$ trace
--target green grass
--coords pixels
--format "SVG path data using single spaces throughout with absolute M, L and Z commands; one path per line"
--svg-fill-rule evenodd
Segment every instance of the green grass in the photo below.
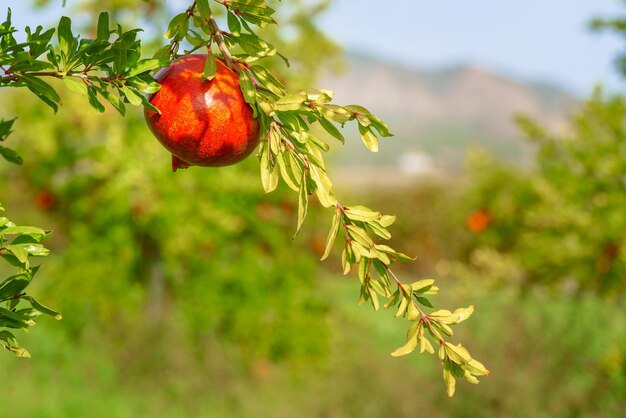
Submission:
M 0 356 L 4 387 L 0 401 L 0 416 L 9 418 L 134 417 L 168 418 L 173 417 L 405 417 L 426 416 L 449 417 L 617 417 L 626 407 L 626 318 L 623 308 L 591 297 L 581 300 L 534 294 L 523 298 L 504 291 L 469 296 L 449 283 L 442 283 L 448 290 L 456 290 L 454 300 L 440 301 L 441 305 L 460 306 L 471 300 L 477 308 L 474 318 L 459 327 L 459 340 L 465 341 L 474 355 L 485 362 L 492 373 L 478 385 L 460 384 L 453 399 L 446 398 L 438 361 L 434 356 L 416 354 L 396 360 L 388 354 L 401 343 L 407 322 L 392 317 L 392 311 L 373 312 L 370 306 L 356 306 L 358 290 L 355 281 L 330 277 L 323 286 L 332 293 L 334 309 L 329 318 L 332 331 L 329 357 L 321 366 L 297 367 L 260 362 L 244 368 L 235 346 L 226 346 L 216 341 L 201 347 L 191 346 L 180 340 L 164 338 L 155 340 L 147 329 L 137 329 L 133 342 L 119 344 L 100 339 L 96 332 L 76 343 L 58 332 L 58 322 L 44 321 L 22 341 L 32 350 L 33 359 L 16 359 L 6 354 Z

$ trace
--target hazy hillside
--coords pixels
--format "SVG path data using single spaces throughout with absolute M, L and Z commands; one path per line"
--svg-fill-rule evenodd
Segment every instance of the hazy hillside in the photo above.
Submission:
M 563 129 L 565 117 L 576 107 L 576 100 L 566 92 L 554 86 L 524 83 L 502 77 L 487 70 L 472 66 L 460 66 L 436 71 L 407 68 L 358 54 L 349 54 L 347 72 L 340 76 L 327 76 L 318 84 L 335 91 L 336 102 L 344 104 L 357 103 L 367 107 L 387 121 L 396 136 L 383 142 L 380 153 L 372 155 L 365 151 L 354 129 L 352 138 L 343 150 L 338 150 L 333 160 L 346 166 L 366 166 L 368 174 L 382 172 L 393 175 L 404 173 L 418 173 L 430 167 L 437 171 L 457 171 L 461 167 L 467 145 L 474 144 L 487 148 L 499 156 L 520 164 L 527 163 L 532 152 L 513 123 L 513 115 L 520 112 L 527 114 L 557 129 Z

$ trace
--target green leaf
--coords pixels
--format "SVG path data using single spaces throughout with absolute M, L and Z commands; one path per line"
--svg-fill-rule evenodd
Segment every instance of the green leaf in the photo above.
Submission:
M 267 142 L 261 148 L 261 159 L 260 164 L 262 184 L 264 189 L 265 193 L 269 193 L 276 189 L 278 182 L 278 173 L 276 169 L 275 171 L 275 166 L 271 163 L 270 159 L 272 155 Z
M 361 284 L 365 284 L 369 272 L 370 262 L 369 260 L 365 259 L 359 263 L 358 270 L 358 276 L 361 283 Z
M 7 120 L 0 120 L 0 141 L 4 141 L 9 135 L 12 131 L 11 130 L 14 123 L 16 119 L 14 118 L 15 119 Z
M 370 293 L 366 287 L 364 283 L 360 289 L 358 304 L 360 306 L 366 303 L 370 298 Z
M 431 354 L 434 354 L 434 349 L 432 345 L 428 339 L 423 336 L 423 328 L 422 330 L 422 335 L 420 339 L 420 348 L 419 352 L 422 353 L 425 351 Z
M 71 18 L 64 16 L 60 19 L 57 32 L 60 50 L 64 59 L 64 64 L 66 63 L 74 52 L 72 47 L 74 39 L 71 29 Z
M 167 38 L 172 38 L 179 41 L 183 40 L 186 36 L 189 25 L 188 17 L 185 13 L 181 13 L 173 17 L 168 26 L 168 29 L 164 36 Z
M 150 110 L 159 114 L 161 114 L 161 111 L 157 108 L 151 104 L 147 97 L 143 95 L 140 95 L 144 108 Z
M 0 155 L 7 161 L 11 163 L 13 163 L 17 165 L 21 165 L 23 164 L 23 160 L 19 154 L 13 150 L 9 148 L 3 147 L 5 146 L 0 146 Z
M 435 280 L 431 279 L 422 279 L 424 280 L 419 280 L 415 282 L 410 285 L 413 292 L 416 293 L 429 294 L 429 292 L 433 289 Z
M 449 368 L 450 367 L 444 366 L 444 369 L 443 374 L 445 385 L 446 383 L 447 394 L 450 398 L 451 397 L 455 394 L 456 381 Z
M 361 106 L 357 105 L 349 105 L 344 108 L 349 112 L 353 114 L 360 115 L 370 115 L 370 114 L 369 110 Z
M 256 91 L 254 86 L 249 76 L 245 70 L 241 70 L 239 77 L 239 84 L 246 103 L 250 104 L 254 104 L 256 100 Z
M 20 245 L 8 245 L 4 248 L 14 255 L 21 263 L 25 263 L 27 261 L 29 253 L 28 253 L 27 249 Z
M 238 37 L 241 33 L 241 25 L 238 18 L 235 15 L 235 14 L 229 11 L 227 14 L 227 22 L 230 32 L 234 35 Z
M 102 90 L 101 95 L 123 116 L 124 116 L 126 111 L 126 107 L 121 98 L 107 90 Z
M 97 92 L 95 88 L 91 86 L 88 86 L 88 100 L 90 105 L 97 111 L 101 113 L 105 111 L 105 109 L 101 102 L 98 100 L 97 96 Z
M 40 303 L 32 297 L 30 296 L 23 296 L 22 299 L 24 299 L 30 302 L 33 308 L 42 313 L 53 317 L 57 320 L 61 320 L 62 319 L 62 315 L 58 312 Z
M 290 188 L 295 191 L 299 191 L 300 187 L 298 183 L 298 179 L 295 175 L 294 171 L 291 167 L 291 161 L 290 154 L 282 152 L 277 155 L 277 159 L 282 179 L 288 186 Z
M 29 276 L 25 273 L 12 276 L 4 280 L 0 286 L 0 300 L 5 300 L 10 298 L 21 293 L 30 283 Z
M 0 306 L 0 317 L 4 316 L 18 323 L 20 327 L 26 328 L 29 326 L 33 325 L 34 321 L 31 319 L 20 314 L 7 309 Z
M 360 114 L 356 114 L 356 116 L 355 116 L 359 124 L 365 127 L 369 127 L 371 123 L 369 119 L 369 118 Z
M 378 222 L 381 226 L 386 228 L 390 226 L 396 221 L 396 217 L 392 215 L 383 215 L 379 221 Z
M 374 258 L 369 248 L 367 248 L 360 243 L 354 240 L 350 241 L 350 247 L 351 247 L 353 251 L 355 256 L 356 262 L 358 262 L 363 258 Z
M 275 106 L 277 111 L 291 111 L 298 110 L 304 101 L 305 100 L 301 95 L 297 94 L 289 93 L 276 101 Z
M 337 139 L 342 143 L 345 143 L 345 139 L 344 137 L 337 127 L 331 122 L 324 117 L 318 119 L 319 124 L 332 136 Z
M 473 314 L 474 310 L 474 306 L 472 305 L 467 308 L 462 308 L 456 309 L 453 313 L 448 310 L 439 310 L 431 313 L 430 315 L 434 318 L 440 322 L 444 324 L 457 324 L 466 320 Z
M 199 14 L 205 21 L 209 19 L 211 15 L 211 12 L 208 0 L 196 0 L 196 4 L 198 11 Z
M 329 145 L 319 139 L 309 132 L 305 130 L 304 130 L 300 132 L 300 135 L 304 136 L 306 138 L 303 138 L 303 142 L 308 142 L 314 144 L 316 147 L 325 152 L 329 151 L 330 148 Z M 323 159 L 323 158 L 320 153 L 317 158 Z M 323 164 L 319 165 L 323 167 Z
M 378 139 L 374 133 L 372 132 L 370 128 L 366 127 L 359 123 L 359 131 L 363 142 L 368 149 L 372 152 L 378 152 Z
M 456 345 L 456 346 L 446 341 L 444 345 L 446 354 L 449 359 L 457 364 L 462 365 L 472 360 L 471 356 L 467 349 L 460 344 Z
M 97 39 L 102 40 L 109 40 L 110 35 L 109 16 L 108 12 L 101 12 L 98 19 L 97 30 Z
M 406 338 L 407 341 L 412 338 L 417 337 L 418 339 L 419 340 L 423 334 L 422 324 L 418 321 L 419 322 L 414 322 L 409 328 L 407 331 Z
M 475 375 L 489 375 L 490 373 L 485 367 L 483 364 L 478 361 L 474 359 L 470 359 L 465 366 L 465 369 L 471 373 Z
M 136 92 L 136 91 L 126 85 L 121 86 L 121 90 L 124 94 L 127 99 L 132 105 L 137 106 L 141 105 L 142 103 L 141 94 Z
M 42 237 L 48 235 L 48 232 L 40 228 L 28 226 L 10 226 L 0 230 L 0 236 L 13 235 L 24 234 L 31 235 L 35 237 Z
M 19 246 L 29 254 L 33 256 L 45 256 L 49 254 L 49 250 L 42 245 L 37 243 L 32 238 L 25 236 L 20 236 L 13 241 L 7 248 L 11 247 L 13 248 Z
M 379 303 L 378 294 L 370 289 L 369 293 L 370 297 L 370 300 L 375 311 L 378 311 L 380 306 Z
M 63 80 L 67 88 L 72 91 L 82 94 L 84 96 L 88 96 L 88 91 L 87 86 L 82 79 L 78 79 L 74 77 L 64 77 Z
M 352 114 L 347 111 L 343 107 L 335 105 L 330 104 L 326 104 L 317 107 L 322 115 L 326 118 L 332 121 L 337 122 L 342 124 L 348 121 L 352 118 Z
M 403 296 L 401 300 L 395 315 L 397 317 L 403 316 L 405 313 L 409 303 L 409 299 Z
M 171 49 L 171 45 L 167 44 L 157 49 L 153 55 L 153 58 L 158 59 L 166 59 L 169 57 Z
M 373 221 L 381 218 L 381 214 L 370 209 L 366 207 L 356 205 L 358 206 L 351 206 L 345 209 L 345 213 L 351 220 L 367 222 Z
M 371 222 L 367 224 L 368 229 L 372 230 L 376 235 L 384 239 L 388 240 L 391 238 L 391 234 L 387 229 L 382 227 L 376 222 Z
M 277 79 L 266 69 L 259 65 L 254 65 L 250 67 L 254 74 L 257 80 L 259 80 L 263 85 L 269 89 L 274 93 L 279 96 L 284 95 L 287 91 L 284 85 Z
M 403 263 L 407 263 L 408 262 L 416 260 L 408 256 L 408 255 L 401 253 L 386 245 L 379 244 L 376 245 L 376 249 L 386 254 L 390 255 L 399 261 Z M 386 235 L 383 233 L 378 233 L 377 231 L 377 235 L 381 236 L 383 238 L 388 239 L 392 236 L 390 234 Z M 367 226 L 372 226 L 376 224 L 372 223 Z M 385 230 L 378 230 L 381 231 L 387 231 Z
M 0 331 L 0 341 L 3 341 L 10 346 L 16 346 L 18 343 L 17 339 L 14 334 L 9 331 L 5 330 L 1 330 L 3 331 Z
M 407 319 L 410 321 L 414 321 L 420 316 L 420 312 L 415 303 L 413 302 L 412 302 L 408 304 L 407 315 Z
M 130 68 L 126 74 L 126 77 L 129 78 L 148 72 L 166 65 L 167 61 L 162 59 L 146 59 L 138 61 L 134 66 Z
M 350 272 L 351 266 L 351 261 L 350 261 L 353 257 L 350 252 L 351 250 L 349 246 L 345 246 L 344 250 L 342 253 L 342 262 L 343 274 L 346 275 Z
M 231 35 L 227 37 L 231 44 L 234 42 L 249 56 L 244 55 L 239 57 L 242 61 L 250 62 L 262 57 L 275 55 L 277 49 L 272 45 L 263 40 L 254 34 L 249 34 L 242 33 L 238 36 Z
M 310 164 L 310 170 L 311 176 L 317 186 L 316 190 L 316 194 L 322 206 L 326 207 L 330 207 L 336 205 L 337 201 L 333 194 L 331 190 L 332 184 L 330 180 L 322 169 L 317 167 L 313 164 Z
M 391 355 L 395 357 L 403 356 L 410 353 L 414 351 L 418 344 L 418 340 L 417 336 L 413 336 L 415 337 L 411 338 L 401 347 L 392 352 Z
M 13 347 L 7 347 L 8 350 L 14 353 L 15 356 L 21 358 L 30 358 L 31 356 L 30 354 L 25 348 L 12 346 Z
M 374 243 L 365 230 L 357 226 L 353 225 L 347 225 L 347 229 L 350 231 L 350 235 L 352 239 L 357 241 L 363 246 L 367 248 L 373 247 Z
M 329 90 L 307 89 L 300 92 L 305 95 L 307 100 L 313 101 L 318 104 L 328 103 L 328 102 L 332 101 L 334 95 L 333 91 Z
M 369 285 L 377 292 L 382 295 L 384 295 L 388 294 L 387 290 L 380 281 L 372 279 L 369 281 Z
M 308 203 L 308 196 L 307 185 L 306 170 L 303 170 L 300 184 L 298 200 L 298 219 L 296 231 L 294 235 L 298 233 L 303 223 L 307 213 Z
M 398 303 L 400 299 L 400 293 L 397 289 L 394 293 L 389 296 L 384 306 L 387 309 L 398 304 Z
M 193 47 L 199 48 L 207 44 L 207 43 L 200 34 L 195 31 L 190 29 L 190 31 L 189 29 L 185 38 Z M 169 50 L 169 46 L 168 44 L 168 48 Z
M 435 308 L 434 307 L 430 301 L 426 298 L 420 296 L 416 296 L 415 298 L 418 302 L 424 306 L 431 308 Z
M 211 52 L 209 51 L 206 58 L 203 69 L 202 74 L 202 80 L 212 80 L 215 76 L 217 69 L 217 63 L 215 58 Z
M 389 137 L 394 135 L 389 132 L 387 125 L 374 115 L 369 114 L 371 115 L 368 115 L 368 119 L 370 120 L 372 126 L 379 132 L 381 136 L 385 137 Z
M 62 102 L 59 96 L 53 88 L 47 83 L 36 77 L 26 75 L 22 75 L 21 79 L 32 92 L 38 97 L 52 108 L 55 114 L 58 110 L 58 105 Z
M 337 208 L 334 215 L 329 233 L 327 238 L 325 250 L 321 260 L 325 260 L 330 254 L 332 250 L 333 245 L 336 239 L 338 234 L 341 221 L 341 211 Z

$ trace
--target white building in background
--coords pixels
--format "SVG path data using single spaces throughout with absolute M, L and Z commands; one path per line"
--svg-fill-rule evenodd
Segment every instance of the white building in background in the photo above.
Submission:
M 432 174 L 436 171 L 433 159 L 425 153 L 418 151 L 409 151 L 402 154 L 398 159 L 397 168 L 404 174 L 408 176 L 420 176 Z

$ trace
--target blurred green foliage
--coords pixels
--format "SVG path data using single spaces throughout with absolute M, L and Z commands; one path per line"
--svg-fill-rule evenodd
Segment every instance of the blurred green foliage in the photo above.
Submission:
M 601 91 L 596 91 L 571 120 L 571 129 L 565 134 L 554 134 L 524 117 L 519 118 L 520 126 L 537 147 L 536 168 L 530 171 L 517 170 L 477 152 L 470 162 L 470 175 L 463 202 L 466 217 L 477 211 L 484 211 L 486 218 L 485 230 L 475 231 L 465 250 L 471 263 L 478 265 L 489 249 L 495 251 L 516 273 L 503 281 L 524 287 L 541 284 L 570 293 L 581 294 L 589 291 L 607 296 L 622 296 L 626 288 L 626 219 L 623 215 L 626 210 L 626 149 L 623 142 L 626 137 L 626 99 L 621 96 L 605 97 Z
M 44 326 L 25 340 L 28 345 L 39 348 L 37 357 L 27 363 L 17 362 L 9 356 L 0 357 L 0 368 L 17 381 L 29 383 L 23 387 L 10 385 L 1 401 L 14 418 L 64 417 L 122 417 L 153 416 L 158 418 L 213 417 L 293 417 L 372 418 L 389 417 L 410 418 L 420 415 L 447 417 L 616 417 L 621 416 L 624 406 L 623 394 L 626 389 L 626 359 L 623 352 L 605 344 L 606 340 L 619 341 L 622 347 L 626 346 L 626 316 L 617 314 L 598 297 L 591 296 L 576 300 L 535 293 L 523 299 L 508 291 L 471 296 L 481 313 L 490 321 L 469 321 L 464 339 L 491 359 L 492 375 L 478 386 L 467 385 L 453 398 L 447 398 L 437 381 L 441 372 L 439 366 L 413 355 L 388 362 L 388 342 L 397 338 L 404 325 L 391 318 L 385 318 L 367 308 L 356 306 L 352 281 L 328 277 L 322 290 L 334 295 L 333 305 L 342 308 L 331 312 L 334 335 L 325 370 L 308 371 L 296 378 L 283 368 L 257 362 L 249 372 L 240 368 L 241 354 L 227 345 L 213 345 L 209 356 L 192 355 L 198 351 L 186 343 L 163 351 L 155 358 L 154 347 L 135 357 L 129 356 L 123 369 L 111 360 L 108 351 L 112 343 L 93 334 L 80 346 Z M 144 344 L 153 344 L 154 340 L 144 338 Z M 363 396 L 363 390 L 376 396 Z M 136 363 L 147 363 L 139 370 Z M 516 312 L 511 317 L 503 312 Z
M 50 119 L 48 110 L 25 96 L 14 96 L 13 110 L 19 117 L 20 128 L 15 134 L 16 148 L 28 157 L 18 175 L 23 174 L 6 189 L 8 206 L 15 204 L 12 197 L 22 193 L 48 214 L 56 235 L 51 248 L 59 254 L 47 265 L 45 294 L 64 314 L 63 326 L 77 334 L 94 325 L 121 338 L 126 334 L 126 326 L 158 322 L 171 315 L 180 315 L 183 325 L 194 338 L 217 335 L 237 342 L 253 356 L 276 360 L 292 357 L 323 354 L 325 345 L 324 305 L 314 293 L 315 261 L 302 246 L 307 242 L 290 240 L 294 219 L 292 206 L 281 193 L 269 197 L 262 194 L 254 161 L 240 166 L 218 170 L 190 170 L 174 176 L 170 171 L 167 154 L 147 131 L 142 115 L 130 114 L 124 119 L 110 113 L 98 115 L 77 97 L 68 94 L 63 100 L 67 110 Z

